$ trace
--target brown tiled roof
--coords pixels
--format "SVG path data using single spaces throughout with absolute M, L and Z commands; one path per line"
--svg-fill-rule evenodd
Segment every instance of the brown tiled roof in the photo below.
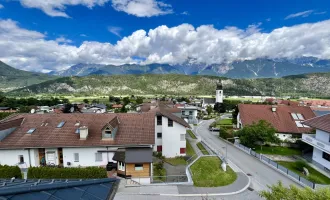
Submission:
M 172 108 L 168 108 L 167 110 L 171 113 L 181 113 L 181 109 L 174 107 Z
M 183 119 L 169 112 L 167 109 L 163 108 L 159 108 L 155 110 L 157 115 L 161 115 L 166 117 L 184 126 L 188 128 L 190 128 L 190 125 Z
M 9 121 L 6 121 L 0 122 L 0 131 L 3 130 L 4 130 L 20 126 L 22 122 L 25 119 L 23 118 L 17 118 L 17 119 Z
M 303 115 L 304 119 L 309 119 L 315 117 L 315 115 L 312 110 L 308 107 L 278 105 L 275 113 L 271 111 L 272 105 L 265 105 L 243 104 L 238 105 L 241 121 L 243 125 L 249 125 L 256 121 L 256 124 L 259 120 L 263 120 L 267 121 L 272 124 L 273 127 L 280 133 L 304 133 L 312 131 L 310 128 L 302 127 L 297 127 L 295 122 L 290 113 L 299 113 Z
M 120 104 L 115 104 L 111 106 L 113 107 L 111 108 L 122 108 L 124 106 Z
M 326 132 L 330 133 L 330 114 L 325 114 L 327 115 L 324 115 L 307 120 L 302 123 L 306 125 L 307 125 L 314 128 L 322 130 Z
M 121 113 L 115 114 L 111 113 L 97 114 L 92 114 L 72 113 L 70 114 L 24 114 L 16 116 L 10 120 L 16 119 L 17 120 L 24 118 L 23 123 L 13 132 L 0 142 L 0 148 L 6 148 L 51 147 L 101 146 L 122 145 L 126 146 L 133 145 L 149 145 L 154 144 L 155 125 L 154 114 L 152 113 L 136 114 L 127 114 Z M 102 140 L 102 128 L 108 123 L 113 121 L 117 116 L 120 121 L 118 131 L 114 140 Z M 82 126 L 88 126 L 88 136 L 86 140 L 80 140 L 79 134 L 75 133 L 76 129 Z M 27 131 L 31 128 L 37 128 L 32 134 L 27 134 Z M 65 121 L 63 128 L 56 128 L 58 124 L 63 121 Z M 79 127 L 74 125 L 79 121 L 80 123 Z

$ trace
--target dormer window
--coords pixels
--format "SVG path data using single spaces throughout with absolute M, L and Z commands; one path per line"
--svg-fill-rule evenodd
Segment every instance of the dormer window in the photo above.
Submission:
M 65 122 L 66 121 L 64 121 L 60 122 L 57 126 L 57 128 L 62 128 L 64 126 Z
M 109 137 L 112 137 L 112 130 L 111 130 L 108 128 L 104 130 L 105 135 Z
M 36 129 L 37 128 L 32 128 L 28 130 L 27 133 L 28 134 L 32 134 Z

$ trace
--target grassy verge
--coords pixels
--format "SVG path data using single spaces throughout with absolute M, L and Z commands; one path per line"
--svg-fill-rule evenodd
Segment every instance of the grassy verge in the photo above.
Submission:
M 236 180 L 237 176 L 237 174 L 228 166 L 227 165 L 227 170 L 228 171 L 224 172 L 221 167 L 221 162 L 219 158 L 217 157 L 203 157 L 198 160 L 191 166 L 192 176 L 193 181 L 195 186 L 202 187 L 215 187 L 228 185 L 232 183 Z
M 260 146 L 255 146 L 255 151 L 258 153 L 266 154 L 281 155 L 287 156 L 294 155 L 301 155 L 301 151 L 298 149 L 285 147 L 275 146 L 274 147 L 268 146 L 262 146 L 262 151 Z
M 189 142 L 190 141 L 186 141 L 186 155 L 190 156 L 194 156 L 196 154 L 194 150 Z
M 223 119 L 219 121 L 218 124 L 223 125 L 232 125 L 232 119 Z
M 196 144 L 198 145 L 197 146 L 201 151 L 204 155 L 209 155 L 208 151 L 207 151 L 201 142 L 200 142 Z
M 330 184 L 330 178 L 329 178 L 316 170 L 308 165 L 306 162 L 298 161 L 294 162 L 278 161 L 277 163 L 285 167 L 303 177 L 310 181 L 320 184 Z M 305 176 L 302 172 L 302 167 L 303 167 L 307 168 L 309 172 L 309 176 Z
M 180 165 L 186 165 L 186 160 L 182 157 L 176 157 L 174 158 L 165 158 L 164 161 L 170 164 L 175 166 Z
M 191 130 L 187 130 L 186 133 L 188 133 L 192 139 L 197 139 L 193 132 Z

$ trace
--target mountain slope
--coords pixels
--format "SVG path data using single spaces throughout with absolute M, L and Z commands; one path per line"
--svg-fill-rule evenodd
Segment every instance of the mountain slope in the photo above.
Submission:
M 222 77 L 208 76 L 194 76 L 173 74 L 155 75 L 157 74 L 137 75 L 124 75 L 102 76 L 97 75 L 84 77 L 66 77 L 41 83 L 9 92 L 8 95 L 18 96 L 21 95 L 47 94 L 55 94 L 71 95 L 75 94 L 84 95 L 137 95 L 148 94 L 181 95 L 214 95 L 216 82 L 223 79 L 224 91 L 225 95 L 255 95 L 298 96 L 330 97 L 330 73 L 315 73 L 296 76 L 291 76 L 280 78 L 239 79 L 231 79 Z
M 111 65 L 81 64 L 75 65 L 66 70 L 57 72 L 52 72 L 53 75 L 66 76 L 76 76 L 99 75 L 116 75 L 133 74 L 137 75 L 142 74 L 173 74 L 198 75 L 208 75 L 223 76 L 231 78 L 255 78 L 278 77 L 307 73 L 324 72 L 330 72 L 330 60 L 318 60 L 317 58 L 309 57 L 303 57 L 299 59 L 281 59 L 273 60 L 264 58 L 252 60 L 238 61 L 228 64 L 213 64 L 209 65 L 205 64 L 194 64 L 188 62 L 180 65 L 158 64 L 141 65 L 135 64 L 128 64 L 117 66 Z
M 0 61 L 0 91 L 8 91 L 19 88 L 31 85 L 40 83 L 45 81 L 54 79 L 59 77 L 56 77 L 41 73 L 30 72 L 17 69 L 14 68 Z

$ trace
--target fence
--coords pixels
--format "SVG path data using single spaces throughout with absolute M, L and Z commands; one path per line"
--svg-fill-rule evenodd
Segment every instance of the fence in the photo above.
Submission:
M 126 180 L 126 185 L 139 185 L 158 184 L 171 184 L 171 183 L 175 184 L 182 183 L 180 184 L 187 183 L 188 183 L 188 177 L 185 175 L 169 175 L 167 176 L 154 176 L 136 177 L 127 177 Z
M 291 171 L 283 166 L 277 163 L 264 155 L 258 153 L 243 145 L 236 143 L 234 145 L 242 150 L 247 153 L 255 157 L 264 163 L 276 169 L 286 175 L 290 178 L 303 185 L 306 186 L 311 187 L 309 188 L 315 189 L 316 185 L 315 183 L 308 180 Z

